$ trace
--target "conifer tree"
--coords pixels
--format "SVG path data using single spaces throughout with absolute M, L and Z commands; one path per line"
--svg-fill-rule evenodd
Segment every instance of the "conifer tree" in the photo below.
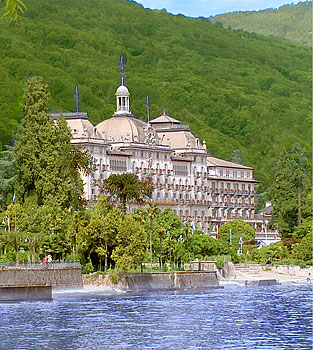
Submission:
M 310 192 L 310 182 L 308 181 L 311 165 L 306 154 L 305 148 L 299 143 L 295 143 L 291 147 L 281 154 L 277 166 L 274 183 L 269 192 L 272 203 L 274 208 L 272 218 L 272 222 L 277 225 L 284 236 L 287 236 L 292 233 L 295 227 L 301 225 L 302 218 L 310 215 L 307 209 L 306 201 Z
M 73 147 L 70 142 L 71 138 L 71 134 L 64 118 L 60 118 L 55 124 L 50 118 L 47 112 L 47 103 L 50 95 L 47 85 L 45 85 L 42 78 L 36 76 L 30 78 L 26 84 L 24 92 L 23 110 L 24 116 L 17 135 L 17 141 L 14 148 L 17 161 L 17 187 L 18 199 L 23 203 L 29 201 L 33 205 L 53 204 L 62 208 L 78 208 L 81 204 L 81 198 L 83 191 L 82 181 L 80 177 L 79 170 L 89 170 L 89 158 L 86 153 L 79 149 Z
M 12 200 L 14 189 L 14 183 L 16 179 L 16 159 L 15 159 L 12 147 L 8 146 L 6 150 L 2 154 L 0 161 L 0 207 L 3 207 L 10 203 Z

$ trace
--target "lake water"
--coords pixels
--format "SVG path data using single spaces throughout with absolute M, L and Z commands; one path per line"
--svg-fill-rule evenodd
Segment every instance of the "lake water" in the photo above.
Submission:
M 104 349 L 108 350 L 135 349 L 189 349 L 210 349 L 215 350 L 224 349 L 301 350 L 312 349 L 312 285 L 286 284 L 267 287 L 244 287 L 243 285 L 225 284 L 225 288 L 207 291 L 177 292 L 154 292 L 135 294 L 112 293 L 104 289 L 82 291 L 57 291 L 54 295 L 54 300 L 50 302 L 36 302 L 4 303 L 0 304 L 0 350 L 30 349 Z

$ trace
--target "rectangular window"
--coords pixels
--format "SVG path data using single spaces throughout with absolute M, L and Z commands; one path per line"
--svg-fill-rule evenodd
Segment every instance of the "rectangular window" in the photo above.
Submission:
M 227 169 L 226 173 L 226 177 L 229 178 L 230 173 L 229 172 Z
M 183 165 L 175 165 L 174 163 L 174 174 L 178 176 L 188 176 L 188 170 L 187 166 Z
M 220 170 L 220 176 L 223 177 L 223 170 Z
M 241 186 L 242 190 L 245 190 L 245 184 L 242 184 Z
M 212 182 L 212 190 L 215 190 L 216 186 L 216 183 L 214 182 Z
M 110 167 L 111 171 L 115 171 L 126 172 L 127 170 L 127 165 L 126 160 L 121 160 L 111 159 L 110 162 Z
M 241 172 L 241 178 L 244 178 L 244 172 Z
M 234 178 L 237 178 L 237 171 L 234 171 Z
M 229 183 L 227 183 L 227 189 L 230 189 L 231 188 L 231 184 Z

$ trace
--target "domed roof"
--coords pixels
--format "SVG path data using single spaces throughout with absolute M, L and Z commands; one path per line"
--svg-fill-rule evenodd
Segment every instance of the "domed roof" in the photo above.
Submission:
M 116 91 L 116 96 L 128 96 L 130 95 L 127 87 L 123 85 L 122 85 L 118 87 Z
M 149 130 L 148 125 L 144 122 L 138 119 L 133 116 L 127 115 L 122 115 L 118 116 L 114 116 L 107 120 L 101 122 L 96 126 L 97 130 L 105 140 L 113 142 L 120 141 L 131 142 L 146 143 L 148 131 L 151 135 L 151 130 Z M 152 131 L 154 137 L 157 138 L 154 128 Z

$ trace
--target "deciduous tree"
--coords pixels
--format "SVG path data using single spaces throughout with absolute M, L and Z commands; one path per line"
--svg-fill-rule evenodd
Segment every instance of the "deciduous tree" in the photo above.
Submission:
M 220 227 L 219 232 L 219 239 L 227 242 L 230 243 L 230 246 L 235 248 L 236 249 L 240 248 L 239 247 L 239 242 L 241 236 L 244 243 L 245 242 L 254 239 L 254 232 L 255 234 L 253 227 L 249 224 L 241 220 L 233 220 L 226 223 Z
M 143 228 L 138 221 L 137 221 L 130 215 L 126 215 L 125 219 L 124 219 L 119 228 L 117 236 L 116 235 L 117 244 L 113 251 L 112 255 L 112 259 L 116 262 L 116 266 L 118 270 L 126 272 L 136 268 L 142 264 L 148 257 L 148 237 L 146 232 Z
M 146 197 L 151 197 L 153 189 L 152 181 L 146 178 L 140 181 L 136 175 L 127 173 L 120 174 L 111 174 L 108 179 L 106 179 L 102 188 L 100 190 L 110 196 L 113 202 L 117 201 L 122 209 L 126 212 L 127 204 L 136 201 L 143 202 Z

